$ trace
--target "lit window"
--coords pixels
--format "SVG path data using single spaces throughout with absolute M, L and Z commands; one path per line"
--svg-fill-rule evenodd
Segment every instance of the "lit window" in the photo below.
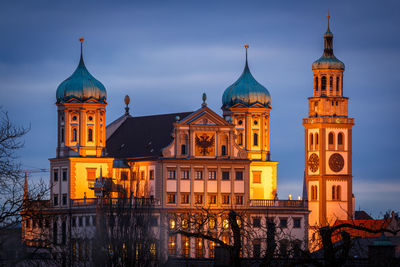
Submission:
M 170 204 L 175 204 L 176 202 L 176 194 L 174 193 L 168 193 L 167 196 L 167 203 Z
M 154 170 L 150 170 L 149 173 L 149 180 L 154 180 Z
M 202 180 L 203 178 L 203 172 L 201 171 L 196 171 L 195 174 L 195 179 L 198 180 Z
M 183 219 L 181 225 L 183 226 L 181 227 L 185 229 L 188 228 L 189 224 L 188 219 Z
M 189 204 L 189 194 L 187 193 L 181 193 L 181 204 Z
M 227 205 L 231 204 L 230 203 L 230 195 L 228 194 L 222 194 L 222 204 Z
M 176 223 L 174 219 L 170 219 L 169 222 L 169 227 L 170 229 L 174 229 L 176 225 Z
M 216 222 L 214 218 L 211 218 L 209 221 L 209 228 L 211 229 L 215 229 Z
M 203 204 L 203 194 L 196 194 L 195 197 L 195 204 Z
M 176 256 L 176 235 L 170 235 L 168 238 L 168 256 Z
M 196 238 L 196 245 L 195 250 L 196 258 L 202 258 L 203 256 L 203 240 L 200 238 Z
M 181 240 L 182 238 L 182 257 L 188 258 L 190 255 L 190 246 L 189 237 L 182 235 Z
M 254 171 L 253 174 L 253 183 L 261 183 L 261 171 Z
M 209 171 L 209 180 L 215 180 L 216 178 L 216 171 Z
M 188 180 L 189 178 L 189 170 L 183 170 L 181 173 L 182 176 L 181 177 L 182 180 Z
M 210 258 L 214 258 L 215 254 L 215 242 L 213 241 L 209 241 L 209 256 Z
M 215 194 L 210 194 L 209 197 L 209 204 L 211 205 L 215 205 L 217 201 L 216 202 L 217 198 L 217 195 Z
M 229 227 L 229 223 L 228 219 L 224 219 L 223 222 L 222 226 L 223 226 L 224 229 L 228 229 Z
M 235 197 L 235 201 L 236 205 L 243 205 L 243 195 L 236 195 Z

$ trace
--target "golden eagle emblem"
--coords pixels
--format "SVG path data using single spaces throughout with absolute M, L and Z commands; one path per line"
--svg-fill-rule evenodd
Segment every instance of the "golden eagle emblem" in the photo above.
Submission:
M 195 139 L 196 147 L 197 145 L 200 149 L 200 153 L 204 156 L 209 155 L 211 147 L 212 149 L 215 141 L 214 136 L 210 136 L 206 134 L 204 134 L 199 136 L 196 135 Z

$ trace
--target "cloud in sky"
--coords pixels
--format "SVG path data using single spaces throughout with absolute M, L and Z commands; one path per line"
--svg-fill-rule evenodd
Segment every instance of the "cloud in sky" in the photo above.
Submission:
M 48 167 L 48 158 L 55 155 L 56 137 L 56 119 L 55 92 L 58 85 L 75 70 L 79 57 L 79 36 L 85 36 L 84 57 L 89 71 L 106 86 L 108 93 L 107 122 L 111 122 L 124 112 L 123 97 L 128 93 L 132 100 L 131 112 L 135 115 L 155 114 L 195 110 L 201 105 L 201 93 L 207 92 L 209 107 L 220 113 L 222 92 L 239 77 L 244 67 L 244 43 L 250 43 L 249 56 L 250 68 L 255 78 L 269 90 L 272 96 L 271 139 L 272 160 L 278 160 L 278 184 L 280 196 L 286 196 L 293 184 L 297 193 L 301 190 L 304 165 L 304 144 L 302 118 L 306 117 L 308 108 L 307 97 L 312 95 L 312 76 L 311 65 L 322 53 L 327 9 L 331 11 L 331 29 L 334 34 L 334 54 L 345 63 L 344 94 L 350 98 L 349 114 L 356 119 L 353 131 L 353 159 L 354 191 L 361 207 L 368 206 L 373 212 L 398 208 L 395 201 L 400 200 L 396 193 L 384 194 L 387 202 L 370 200 L 375 197 L 361 188 L 382 180 L 381 192 L 396 190 L 392 185 L 400 180 L 400 174 L 397 166 L 400 161 L 398 134 L 400 127 L 397 101 L 400 97 L 398 67 L 400 60 L 399 37 L 394 30 L 400 5 L 397 1 L 387 1 L 383 4 L 373 1 L 300 2 L 296 1 L 275 2 L 263 1 L 149 1 L 145 3 L 132 1 L 71 1 L 60 3 L 52 1 L 24 1 L 16 2 L 2 1 L 0 5 L 0 33 L 3 40 L 0 44 L 0 104 L 17 124 L 31 126 L 21 158 L 25 166 Z

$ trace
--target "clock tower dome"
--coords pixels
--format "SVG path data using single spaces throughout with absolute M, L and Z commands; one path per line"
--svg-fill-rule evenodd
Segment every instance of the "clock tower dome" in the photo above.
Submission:
M 352 128 L 354 124 L 354 119 L 348 117 L 348 98 L 343 95 L 343 73 L 345 69 L 345 64 L 335 57 L 333 50 L 333 35 L 329 27 L 330 16 L 328 14 L 328 27 L 324 37 L 324 51 L 322 56 L 312 64 L 314 86 L 313 91 L 313 96 L 308 98 L 309 104 L 308 118 L 303 119 L 303 125 L 305 129 L 305 170 L 310 213 L 309 220 L 310 227 L 321 226 L 334 223 L 338 219 L 351 219 L 353 215 L 354 205 L 352 190 Z

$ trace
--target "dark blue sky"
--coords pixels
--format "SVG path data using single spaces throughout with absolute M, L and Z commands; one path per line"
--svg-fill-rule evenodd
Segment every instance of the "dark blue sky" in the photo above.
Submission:
M 399 133 L 400 123 L 398 106 L 400 77 L 398 65 L 400 61 L 398 26 L 400 5 L 398 1 L 171 1 L 66 1 L 62 3 L 52 1 L 1 1 L 0 6 L 0 105 L 18 125 L 31 125 L 31 130 L 25 139 L 25 146 L 20 155 L 25 168 L 48 168 L 48 158 L 55 157 L 56 135 L 56 117 L 55 94 L 57 86 L 75 70 L 79 57 L 79 36 L 85 36 L 84 57 L 89 71 L 106 86 L 108 93 L 107 123 L 111 122 L 124 112 L 123 97 L 128 93 L 131 98 L 131 114 L 142 115 L 188 111 L 200 108 L 202 92 L 207 92 L 209 106 L 220 114 L 222 92 L 239 77 L 244 67 L 244 44 L 249 43 L 249 64 L 254 77 L 270 91 L 272 98 L 271 127 L 271 158 L 278 161 L 278 194 L 285 199 L 290 192 L 294 197 L 301 194 L 304 159 L 304 144 L 302 118 L 307 116 L 308 106 L 307 98 L 312 94 L 312 62 L 321 56 L 323 48 L 323 34 L 326 29 L 326 12 L 330 9 L 335 55 L 346 64 L 344 79 L 344 95 L 350 97 L 349 113 L 356 123 L 353 132 L 353 190 L 356 197 L 356 206 L 375 215 L 390 209 L 399 210 L 400 192 L 400 156 Z

